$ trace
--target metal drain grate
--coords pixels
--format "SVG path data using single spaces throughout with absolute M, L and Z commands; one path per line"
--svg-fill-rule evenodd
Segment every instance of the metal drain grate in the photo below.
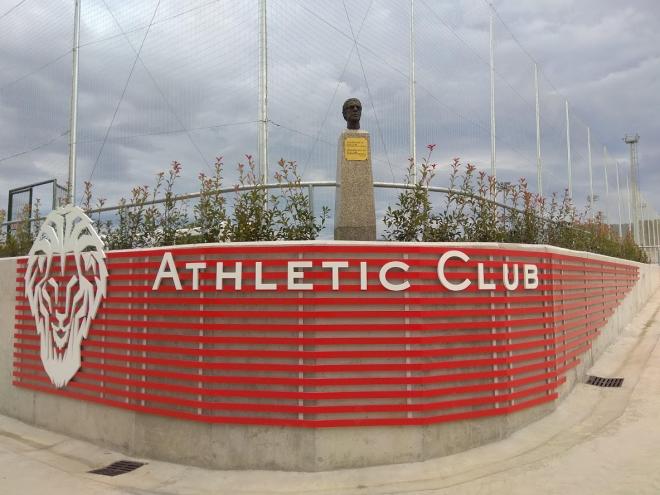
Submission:
M 89 473 L 102 475 L 109 476 L 115 476 L 127 473 L 133 471 L 142 466 L 146 464 L 139 462 L 125 460 L 121 460 L 113 463 L 103 468 L 98 469 L 89 471 Z
M 606 378 L 594 376 L 589 376 L 586 383 L 592 385 L 602 387 L 621 387 L 624 380 L 623 378 Z

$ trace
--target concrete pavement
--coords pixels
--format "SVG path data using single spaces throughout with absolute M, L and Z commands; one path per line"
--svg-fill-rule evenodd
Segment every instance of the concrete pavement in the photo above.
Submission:
M 554 413 L 517 432 L 507 439 L 451 456 L 418 463 L 316 473 L 252 471 L 213 471 L 162 462 L 153 461 L 133 472 L 112 478 L 86 472 L 126 457 L 118 453 L 0 416 L 0 495 L 37 493 L 58 494 L 237 494 L 336 494 L 345 495 L 421 494 L 425 495 L 456 494 L 581 494 L 660 494 L 660 294 L 659 290 L 619 338 L 594 365 L 589 374 L 624 377 L 623 388 L 606 389 L 579 383 Z

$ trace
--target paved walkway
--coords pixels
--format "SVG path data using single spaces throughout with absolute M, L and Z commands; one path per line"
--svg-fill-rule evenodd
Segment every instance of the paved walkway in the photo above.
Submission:
M 0 495 L 43 493 L 47 495 L 98 494 L 281 494 L 368 495 L 383 494 L 460 495 L 480 494 L 581 494 L 660 494 L 660 296 L 659 290 L 614 345 L 609 348 L 590 371 L 594 374 L 626 377 L 621 389 L 605 389 L 579 384 L 554 413 L 502 441 L 452 456 L 419 463 L 319 473 L 308 473 L 213 471 L 153 461 L 134 472 L 112 478 L 86 473 L 125 457 L 120 454 L 0 416 Z

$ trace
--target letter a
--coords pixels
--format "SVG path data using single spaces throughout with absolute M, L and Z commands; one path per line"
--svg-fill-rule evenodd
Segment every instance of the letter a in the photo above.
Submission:
M 152 290 L 158 290 L 160 286 L 162 279 L 167 278 L 172 279 L 172 280 L 177 291 L 183 290 L 182 288 L 178 273 L 171 252 L 166 252 L 163 256 Z

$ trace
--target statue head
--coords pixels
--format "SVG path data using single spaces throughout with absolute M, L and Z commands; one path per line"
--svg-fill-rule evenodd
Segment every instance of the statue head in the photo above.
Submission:
M 362 107 L 360 100 L 356 98 L 350 98 L 345 101 L 343 105 L 342 112 L 343 116 L 347 123 L 347 128 L 352 130 L 356 130 L 360 129 L 360 122 Z
M 91 221 L 80 208 L 70 205 L 51 212 L 44 221 L 29 254 L 24 280 L 26 293 L 40 339 L 40 354 L 46 372 L 54 385 L 59 388 L 67 384 L 81 366 L 81 341 L 87 337 L 92 322 L 106 293 L 108 272 L 106 267 L 102 241 L 94 229 Z

